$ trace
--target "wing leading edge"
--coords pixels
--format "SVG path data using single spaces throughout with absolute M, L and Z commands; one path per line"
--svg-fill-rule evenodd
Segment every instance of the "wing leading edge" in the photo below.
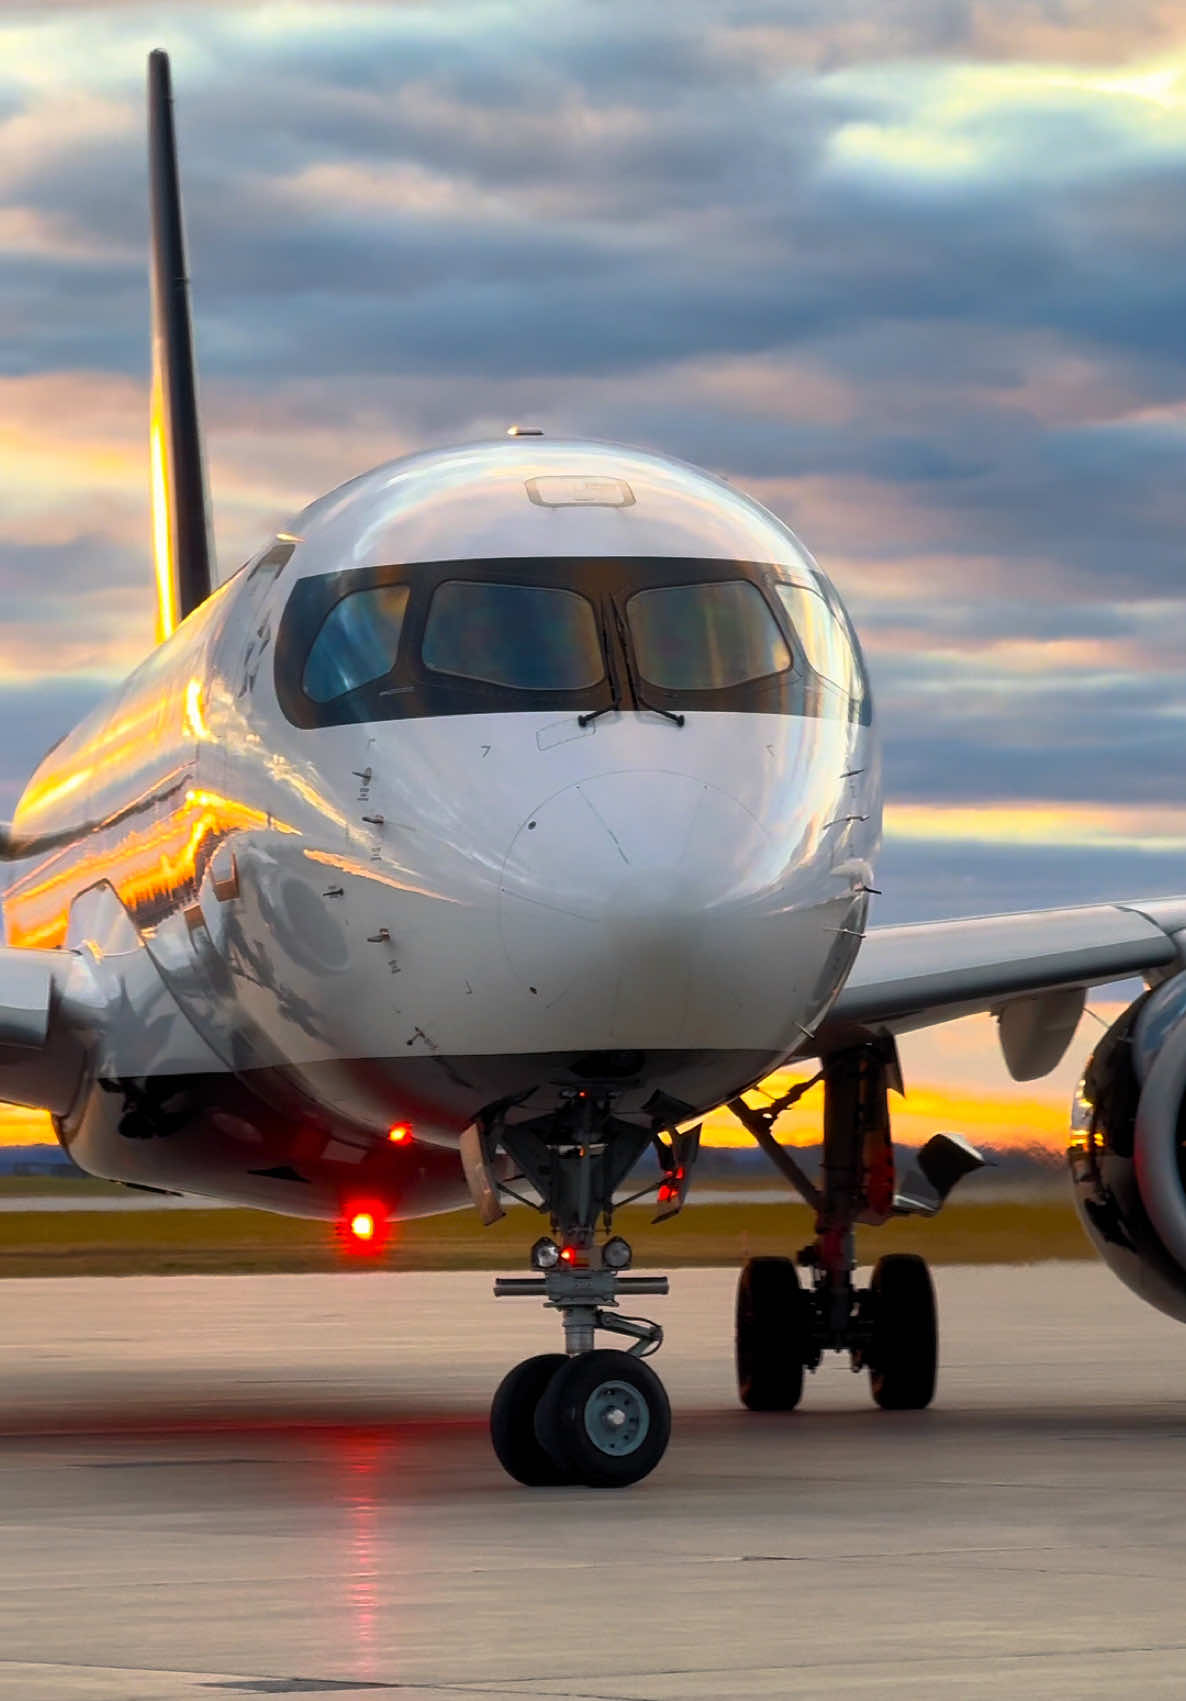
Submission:
M 1088 987 L 1135 975 L 1162 975 L 1186 967 L 1186 897 L 1110 904 L 874 928 L 866 936 L 849 980 L 817 1036 L 818 1051 L 826 1053 L 867 1036 L 903 1033 L 975 1013 L 988 1012 L 998 1015 L 1005 1058 L 1016 1079 L 1034 1079 L 1057 1064 L 1073 1034 Z

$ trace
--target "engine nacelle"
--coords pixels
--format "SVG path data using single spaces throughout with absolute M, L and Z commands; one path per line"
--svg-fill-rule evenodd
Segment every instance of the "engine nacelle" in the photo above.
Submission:
M 1091 1057 L 1074 1103 L 1068 1158 L 1079 1219 L 1100 1256 L 1128 1287 L 1156 1308 L 1186 1323 L 1186 974 L 1180 974 L 1140 998 L 1113 1024 Z

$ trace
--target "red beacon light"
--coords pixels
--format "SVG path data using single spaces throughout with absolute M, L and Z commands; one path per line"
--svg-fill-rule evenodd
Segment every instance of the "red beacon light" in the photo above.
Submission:
M 388 1142 L 397 1145 L 402 1145 L 411 1143 L 413 1139 L 412 1127 L 406 1122 L 396 1122 L 389 1128 L 387 1136 Z
M 356 1201 L 345 1205 L 338 1226 L 338 1239 L 344 1251 L 351 1256 L 377 1256 L 383 1252 L 390 1238 L 390 1223 L 386 1208 L 380 1201 Z

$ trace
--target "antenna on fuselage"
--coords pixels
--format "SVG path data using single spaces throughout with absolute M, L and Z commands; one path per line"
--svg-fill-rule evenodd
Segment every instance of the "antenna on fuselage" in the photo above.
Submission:
M 198 408 L 196 373 L 183 231 L 169 59 L 165 51 L 155 50 L 148 57 L 148 132 L 150 192 L 150 265 L 153 371 L 150 423 L 151 490 L 154 555 L 158 598 L 157 636 L 163 639 L 210 594 L 213 584 L 213 555 Z

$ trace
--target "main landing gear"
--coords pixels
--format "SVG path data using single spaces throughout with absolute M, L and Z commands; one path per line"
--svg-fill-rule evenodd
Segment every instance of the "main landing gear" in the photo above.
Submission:
M 645 1148 L 654 1141 L 661 1153 L 666 1173 L 659 1200 L 679 1208 L 699 1133 L 669 1139 L 614 1119 L 610 1097 L 579 1090 L 564 1111 L 536 1125 L 476 1125 L 463 1136 L 462 1155 L 473 1196 L 485 1221 L 502 1214 L 498 1193 L 512 1190 L 497 1174 L 497 1151 L 506 1152 L 539 1193 L 551 1218 L 552 1236 L 537 1240 L 531 1254 L 534 1276 L 496 1278 L 495 1296 L 536 1295 L 561 1314 L 565 1352 L 535 1356 L 512 1369 L 494 1394 L 490 1422 L 494 1450 L 508 1474 L 527 1486 L 625 1487 L 646 1477 L 663 1457 L 670 1436 L 671 1409 L 663 1385 L 646 1360 L 663 1342 L 659 1324 L 617 1311 L 622 1296 L 667 1294 L 667 1278 L 630 1275 L 631 1250 L 625 1240 L 611 1234 L 614 1193 Z M 594 1336 L 599 1330 L 631 1339 L 629 1350 L 597 1348 Z
M 958 1179 L 984 1163 L 977 1151 L 956 1136 L 937 1135 L 918 1153 L 918 1168 L 896 1192 L 887 1093 L 897 1068 L 893 1051 L 871 1043 L 827 1058 L 820 1075 L 762 1111 L 737 1098 L 728 1107 L 816 1213 L 816 1239 L 795 1257 L 769 1257 L 749 1259 L 739 1278 L 736 1314 L 736 1363 L 740 1401 L 752 1411 L 790 1411 L 802 1398 L 805 1371 L 815 1371 L 825 1351 L 848 1352 L 854 1371 L 869 1370 L 873 1400 L 884 1410 L 925 1409 L 934 1396 L 938 1361 L 938 1328 L 934 1289 L 926 1262 L 915 1254 L 889 1254 L 878 1260 L 868 1289 L 855 1288 L 854 1226 L 858 1223 L 882 1224 L 895 1214 L 935 1214 Z M 817 1186 L 772 1135 L 776 1117 L 822 1077 L 825 1097 L 822 1175 Z M 800 1268 L 810 1273 L 810 1288 L 800 1282 Z

